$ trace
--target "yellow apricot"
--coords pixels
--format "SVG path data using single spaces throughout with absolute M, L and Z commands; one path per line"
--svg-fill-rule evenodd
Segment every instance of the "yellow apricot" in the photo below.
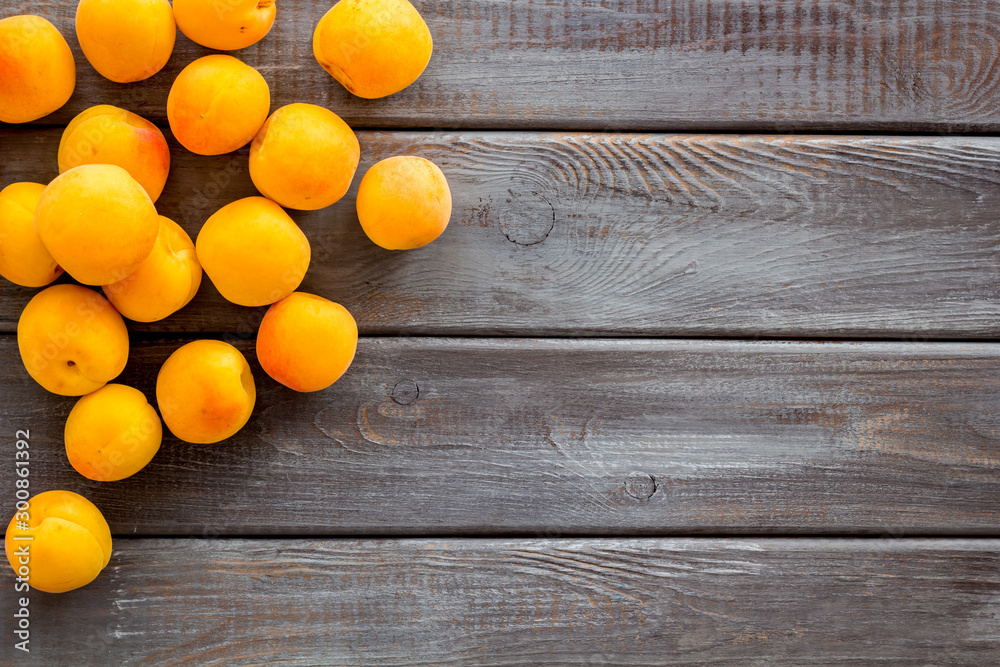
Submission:
M 61 108 L 70 98 L 75 88 L 76 73 L 73 55 L 64 37 L 49 21 L 38 16 L 22 15 L 0 19 L 0 122 L 13 123 L 25 123 L 39 119 Z
M 115 165 L 94 164 L 73 168 L 60 175 L 47 186 L 40 199 L 35 212 L 35 225 L 40 239 L 61 267 L 79 282 L 90 285 L 110 284 L 129 276 L 152 251 L 159 228 L 157 213 L 146 191 L 123 169 Z
M 175 436 L 187 442 L 203 444 L 218 442 L 230 437 L 240 430 L 248 421 L 255 403 L 256 391 L 251 369 L 241 352 L 227 343 L 215 340 L 199 340 L 187 344 L 174 351 L 160 369 L 156 383 L 157 402 L 164 422 Z
M 414 6 L 406 0 L 341 0 L 329 10 L 319 22 L 314 32 L 313 47 L 315 57 L 321 66 L 353 94 L 363 98 L 374 99 L 394 94 L 409 86 L 421 75 L 429 62 L 433 49 L 433 41 L 429 28 Z
M 77 37 L 84 55 L 97 72 L 109 80 L 120 83 L 128 83 L 144 80 L 159 72 L 167 63 L 172 53 L 176 37 L 176 25 L 171 7 L 167 0 L 79 0 L 75 21 Z
M 161 131 L 154 124 L 131 112 L 109 105 L 99 105 L 86 110 L 75 117 L 63 132 L 58 151 L 58 162 L 60 174 L 84 164 L 109 164 L 124 168 L 145 190 L 154 203 L 162 192 L 168 176 L 170 165 L 169 147 Z
M 260 325 L 256 345 L 258 359 L 265 372 L 281 384 L 300 392 L 318 391 L 330 386 L 339 379 L 352 363 L 358 342 L 358 330 L 354 318 L 343 306 L 318 296 L 301 292 L 296 292 L 270 306 Z
M 178 141 L 192 152 L 202 155 L 215 155 L 232 152 L 251 142 L 267 118 L 270 106 L 270 94 L 267 82 L 255 69 L 228 55 L 214 54 L 196 60 L 183 69 L 174 82 L 168 95 L 167 114 L 170 127 Z
M 309 104 L 297 103 L 280 108 L 269 117 L 251 144 L 249 167 L 252 180 L 261 193 L 285 207 L 302 210 L 315 210 L 329 206 L 341 199 L 347 191 L 356 172 L 360 157 L 360 147 L 354 132 L 339 116 L 325 108 Z
M 164 319 L 187 305 L 197 293 L 202 277 L 202 269 L 197 257 L 194 244 L 188 234 L 178 225 L 167 217 L 159 216 L 159 232 L 152 252 L 131 275 L 120 281 L 103 287 L 106 296 L 122 315 L 135 321 L 152 322 Z
M 185 35 L 194 42 L 212 49 L 228 51 L 245 48 L 261 40 L 268 34 L 275 20 L 276 10 L 275 0 L 173 0 L 173 10 L 178 26 Z
M 126 365 L 129 351 L 129 335 L 120 314 L 97 292 L 78 285 L 65 284 L 49 287 L 35 295 L 23 309 L 17 325 L 17 338 L 20 355 L 29 375 L 51 393 L 68 396 L 81 396 L 95 391 L 120 374 Z
M 375 244 L 390 250 L 418 248 L 435 240 L 447 228 L 452 208 L 451 193 L 445 176 L 435 164 L 423 158 L 411 156 L 399 156 L 384 160 L 371 167 L 360 184 L 356 203 L 359 219 L 366 234 Z
M 162 426 L 156 411 L 147 401 L 143 393 L 134 388 L 119 384 L 109 384 L 79 399 L 68 416 L 64 431 L 64 439 L 67 456 L 74 469 L 88 479 L 105 482 L 121 480 L 137 473 L 150 462 L 159 449 L 162 437 Z
M 295 291 L 301 283 L 309 267 L 311 251 L 309 241 L 288 214 L 277 203 L 262 197 L 249 197 L 226 205 L 209 218 L 200 231 L 196 242 L 197 256 L 204 270 L 224 298 L 239 305 L 254 307 L 274 303 Z
M 0 274 L 13 283 L 27 287 L 40 287 L 50 284 L 64 272 L 39 239 L 34 224 L 34 212 L 45 186 L 39 183 L 12 183 L 0 192 Z
M 61 593 L 76 589 L 91 583 L 109 562 L 112 551 L 112 541 L 110 529 L 100 510 L 84 497 L 70 491 L 54 490 L 41 493 L 31 498 L 26 509 L 18 508 L 5 533 L 5 550 L 8 561 L 16 574 L 27 581 L 32 588 L 49 593 Z

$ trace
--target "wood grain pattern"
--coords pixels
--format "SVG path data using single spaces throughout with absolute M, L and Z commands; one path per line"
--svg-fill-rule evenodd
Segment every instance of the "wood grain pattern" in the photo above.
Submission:
M 989 665 L 1000 650 L 1000 540 L 726 540 L 714 539 L 464 540 L 406 541 L 118 539 L 110 565 L 91 586 L 59 597 L 34 593 L 31 604 L 34 658 L 16 663 L 169 667 L 191 664 L 232 665 L 697 665 Z M 11 618 L 13 596 L 3 595 L 0 613 Z
M 455 203 L 451 226 L 437 242 L 414 252 L 379 250 L 362 234 L 354 208 L 356 187 L 339 203 L 320 212 L 293 214 L 313 243 L 313 263 L 302 288 L 344 303 L 367 334 L 592 335 L 951 338 L 1000 337 L 1000 140 L 993 138 L 894 138 L 482 133 L 442 134 L 362 132 L 363 170 L 376 161 L 397 154 L 419 154 L 439 163 L 450 180 Z M 194 156 L 173 143 L 173 172 L 158 208 L 195 235 L 206 218 L 229 201 L 257 194 L 247 174 L 247 152 L 212 158 Z M 165 322 L 132 327 L 141 331 L 232 331 L 251 335 L 263 313 L 227 304 L 207 281 L 193 304 Z M 54 178 L 59 131 L 5 131 L 0 146 L 0 183 Z M 3 283 L 0 287 L 0 330 L 13 331 L 22 307 L 34 292 Z
M 0 420 L 11 433 L 0 445 L 13 461 L 13 429 L 31 428 L 34 489 L 64 488 L 82 493 L 104 510 L 115 534 L 196 535 L 320 534 L 324 535 L 557 534 L 619 535 L 708 533 L 999 534 L 1000 518 L 1000 346 L 991 344 L 817 343 L 755 343 L 627 340 L 607 341 L 365 338 L 350 372 L 328 391 L 300 395 L 271 381 L 256 364 L 252 342 L 230 337 L 250 358 L 258 386 L 257 408 L 248 425 L 235 437 L 219 445 L 188 445 L 168 437 L 154 461 L 135 477 L 113 484 L 90 482 L 71 470 L 62 448 L 62 425 L 75 400 L 46 394 L 22 370 L 12 336 L 0 336 L 0 383 L 6 390 Z M 154 396 L 154 378 L 161 363 L 184 339 L 137 343 L 121 381 Z M 0 498 L 14 498 L 13 475 L 0 478 Z
M 369 101 L 353 98 L 316 63 L 312 53 L 312 30 L 333 1 L 285 0 L 279 3 L 277 23 L 268 38 L 236 55 L 261 71 L 270 84 L 275 107 L 292 102 L 312 102 L 334 109 L 351 124 L 366 127 L 450 127 L 670 131 L 791 131 L 864 128 L 869 130 L 996 131 L 1000 126 L 1000 0 L 753 0 L 415 0 L 435 38 L 435 53 L 426 72 L 412 87 L 388 99 Z M 87 64 L 76 42 L 73 20 L 76 3 L 63 0 L 10 0 L 0 11 L 2 16 L 31 12 L 50 18 L 64 33 L 77 55 L 79 84 L 68 106 L 42 122 L 65 124 L 73 115 L 95 103 L 116 101 L 163 124 L 167 92 L 178 71 L 208 51 L 179 35 L 176 50 L 166 69 L 148 81 L 122 87 L 103 79 Z

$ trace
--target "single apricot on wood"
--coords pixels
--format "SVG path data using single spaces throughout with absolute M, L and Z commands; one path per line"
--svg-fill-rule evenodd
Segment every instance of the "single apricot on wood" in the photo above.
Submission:
M 351 365 L 357 348 L 358 330 L 354 318 L 343 306 L 318 296 L 301 292 L 296 292 L 269 307 L 260 326 L 256 343 L 257 356 L 263 369 L 276 381 L 296 391 L 303 392 L 318 391 L 328 387 L 338 380 Z
M 413 156 L 399 156 L 384 160 L 372 166 L 360 183 L 356 204 L 360 222 L 367 236 L 376 244 L 390 250 L 411 249 L 423 246 L 438 238 L 447 227 L 452 212 L 452 198 L 446 178 L 439 168 L 429 160 Z
M 84 497 L 70 491 L 54 490 L 41 493 L 31 498 L 26 509 L 18 507 L 7 528 L 5 536 L 5 550 L 8 561 L 16 574 L 26 580 L 32 588 L 49 593 L 61 593 L 73 590 L 91 583 L 111 560 L 112 540 L 109 526 L 99 509 Z
M 65 284 L 49 287 L 35 295 L 22 310 L 17 327 L 17 339 L 20 356 L 29 375 L 49 392 L 66 396 L 81 396 L 97 390 L 116 377 L 124 370 L 129 354 L 128 331 L 119 313 L 97 292 L 78 285 Z
M 157 213 L 151 200 L 142 186 L 123 169 L 115 165 L 94 164 L 73 168 L 55 178 L 43 192 L 35 212 L 35 227 L 42 242 L 62 268 L 79 282 L 90 285 L 110 284 L 131 275 L 152 251 L 159 228 Z
M 196 295 L 202 281 L 202 268 L 198 261 L 194 244 L 188 234 L 178 225 L 167 217 L 159 216 L 159 231 L 153 250 L 132 274 L 122 280 L 102 287 L 106 296 L 122 315 L 134 321 L 151 322 L 162 320 L 186 306 Z
M 422 74 L 429 62 L 433 49 L 432 35 L 426 23 L 412 4 L 406 0 L 340 0 L 321 18 L 314 32 L 313 45 L 314 54 L 320 65 L 349 91 L 362 98 L 373 99 L 391 95 L 408 87 Z
M 252 142 L 249 161 L 250 176 L 261 193 L 285 207 L 302 210 L 316 210 L 332 205 L 345 195 L 352 181 L 360 159 L 360 147 L 356 135 L 343 120 L 330 110 L 311 104 L 296 103 L 279 108 L 268 119 Z
M 68 416 L 64 431 L 64 439 L 67 456 L 74 469 L 88 479 L 104 482 L 121 480 L 137 473 L 148 464 L 159 450 L 162 438 L 162 426 L 157 413 L 139 390 L 120 384 L 109 384 L 79 399 Z
M 309 241 L 292 219 L 277 203 L 262 197 L 249 197 L 226 205 L 209 218 L 200 231 L 196 242 L 197 256 L 205 272 L 225 299 L 239 305 L 253 307 L 268 305 L 286 297 L 299 287 L 309 267 L 311 252 Z
M 26 287 L 41 287 L 49 284 L 59 277 L 63 272 L 37 235 L 34 223 L 34 212 L 45 186 L 41 184 L 24 182 L 12 184 L 0 191 L 0 274 L 13 283 Z
M 267 118 L 270 106 L 270 94 L 268 84 L 260 73 L 232 56 L 221 54 L 214 54 L 197 59 L 184 68 L 173 83 L 168 96 L 167 111 L 169 125 L 177 140 L 190 151 L 202 155 L 216 155 L 232 152 L 251 142 Z
M 156 202 L 162 192 L 168 176 L 170 167 L 170 151 L 164 135 L 154 124 L 131 112 L 109 105 L 99 105 L 86 110 L 75 117 L 63 132 L 58 151 L 58 162 L 60 174 L 85 164 L 110 164 L 123 168 L 144 188 L 152 201 Z
M 174 16 L 181 31 L 191 40 L 203 46 L 218 50 L 230 51 L 245 48 L 263 39 L 271 29 L 276 15 L 276 4 L 274 0 L 173 0 Z
M 215 340 L 199 340 L 187 344 L 175 350 L 162 366 L 157 377 L 156 390 L 157 403 L 164 422 L 175 436 L 186 442 L 204 444 L 218 442 L 230 437 L 240 430 L 248 421 L 255 403 L 256 391 L 251 369 L 241 352 L 227 343 Z
M 49 21 L 38 16 L 22 15 L 0 19 L 0 122 L 13 123 L 25 123 L 39 119 L 61 108 L 71 97 L 75 88 L 76 76 L 74 57 L 64 37 Z
M 167 0 L 80 0 L 75 17 L 76 34 L 84 55 L 97 72 L 109 80 L 119 83 L 127 83 L 145 80 L 160 71 L 167 63 L 173 51 L 177 31 L 171 6 Z

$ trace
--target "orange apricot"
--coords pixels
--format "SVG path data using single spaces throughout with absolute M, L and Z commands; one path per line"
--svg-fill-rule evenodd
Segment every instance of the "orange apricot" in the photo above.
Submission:
M 51 182 L 41 196 L 35 212 L 35 226 L 41 241 L 63 269 L 79 282 L 90 285 L 101 285 L 116 282 L 130 275 L 152 251 L 159 228 L 157 213 L 146 191 L 123 168 L 113 165 L 95 164 L 80 166 L 66 171 Z
M 75 21 L 77 37 L 84 55 L 97 72 L 109 80 L 120 83 L 128 83 L 144 80 L 159 72 L 167 63 L 173 51 L 177 31 L 171 6 L 167 0 L 79 0 Z
M 39 183 L 12 183 L 0 192 L 0 274 L 13 283 L 27 287 L 41 287 L 49 284 L 59 277 L 63 272 L 39 238 L 34 225 L 34 212 L 45 186 Z
M 259 41 L 267 35 L 273 25 L 276 14 L 276 0 L 173 0 L 173 10 L 178 26 L 185 35 L 194 42 L 212 49 L 228 51 L 242 49 Z
M 358 327 L 352 315 L 341 305 L 318 296 L 301 292 L 296 292 L 269 307 L 260 326 L 256 343 L 257 357 L 266 373 L 281 384 L 300 392 L 318 391 L 330 386 L 340 378 L 352 363 L 358 343 Z
M 431 242 L 440 236 L 448 225 L 452 209 L 451 193 L 445 176 L 435 164 L 423 158 L 411 156 L 399 156 L 384 160 L 371 167 L 360 183 L 356 204 L 359 219 L 366 234 L 376 244 L 389 250 L 418 248 Z
M 74 118 L 63 132 L 58 151 L 58 161 L 60 173 L 85 164 L 110 164 L 123 168 L 144 188 L 153 202 L 158 199 L 166 183 L 170 166 L 169 147 L 161 131 L 154 124 L 131 112 L 109 105 L 100 105 L 89 108 Z
M 61 108 L 72 96 L 77 81 L 74 57 L 64 37 L 50 22 L 40 16 L 22 15 L 0 19 L 0 122 L 13 123 L 25 123 L 39 119 Z
M 61 593 L 76 589 L 91 583 L 111 560 L 112 540 L 109 526 L 99 509 L 84 497 L 69 491 L 55 490 L 41 493 L 31 498 L 24 509 L 19 505 L 7 528 L 5 536 L 5 551 L 9 563 L 17 575 L 28 582 L 31 587 L 44 592 Z
M 258 71 L 229 55 L 216 54 L 199 58 L 184 68 L 175 80 L 168 95 L 167 114 L 171 130 L 179 142 L 189 150 L 199 155 L 215 155 L 232 152 L 251 142 L 267 119 L 270 106 L 270 91 L 267 83 Z
M 414 6 L 406 0 L 341 0 L 330 9 L 319 22 L 314 32 L 313 45 L 314 55 L 322 67 L 354 95 L 370 99 L 385 97 L 400 91 L 412 84 L 422 73 L 428 64 L 433 50 L 433 40 L 428 26 Z
M 246 424 L 252 412 L 256 398 L 256 391 L 251 369 L 242 353 L 230 344 L 216 340 L 199 340 L 187 344 L 175 350 L 162 366 L 157 376 L 156 387 L 157 402 L 164 422 L 175 436 L 187 442 L 203 444 L 219 442 L 232 436 Z
M 249 164 L 251 178 L 261 193 L 285 207 L 302 210 L 315 210 L 329 206 L 341 199 L 346 193 L 356 172 L 360 157 L 360 147 L 354 132 L 339 116 L 325 108 L 309 104 L 296 103 L 280 108 L 269 117 L 252 143 Z

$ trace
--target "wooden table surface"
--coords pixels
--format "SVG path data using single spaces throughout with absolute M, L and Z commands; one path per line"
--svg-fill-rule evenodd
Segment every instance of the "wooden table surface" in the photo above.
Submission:
M 432 29 L 436 51 L 422 79 L 400 94 L 375 102 L 350 97 L 311 57 L 311 31 L 329 2 L 279 0 L 276 27 L 264 41 L 236 54 L 268 79 L 274 108 L 294 101 L 327 105 L 359 131 L 363 169 L 392 154 L 426 155 L 443 167 L 456 201 L 450 228 L 436 243 L 411 252 L 384 252 L 364 238 L 354 211 L 355 188 L 331 209 L 293 215 L 313 244 L 313 264 L 302 288 L 342 303 L 357 317 L 362 336 L 354 366 L 332 389 L 303 396 L 270 381 L 256 363 L 252 341 L 264 311 L 226 304 L 207 278 L 193 304 L 161 324 L 130 324 L 134 348 L 122 380 L 151 395 L 157 367 L 183 342 L 204 336 L 231 341 L 247 354 L 258 382 L 258 405 L 248 425 L 231 440 L 212 446 L 185 444 L 170 436 L 147 469 L 121 483 L 92 483 L 71 470 L 62 447 L 62 428 L 74 400 L 48 394 L 26 375 L 12 333 L 32 290 L 0 285 L 0 453 L 0 509 L 13 513 L 15 430 L 31 429 L 33 490 L 69 489 L 100 506 L 115 535 L 112 562 L 91 586 L 63 595 L 31 594 L 31 655 L 13 655 L 13 575 L 2 575 L 0 659 L 18 665 L 997 665 L 1000 652 L 1000 137 L 1000 52 L 1000 0 L 424 0 L 415 2 Z M 166 69 L 146 82 L 122 86 L 102 79 L 82 57 L 73 31 L 73 0 L 1 0 L 0 17 L 36 12 L 57 24 L 76 53 L 79 85 L 66 108 L 30 126 L 0 126 L 0 184 L 53 179 L 61 129 L 77 112 L 99 103 L 117 104 L 165 126 L 165 98 L 176 72 L 207 51 L 182 36 Z M 210 213 L 252 193 L 246 150 L 205 158 L 184 151 L 166 131 L 174 165 L 158 209 L 194 236 Z

